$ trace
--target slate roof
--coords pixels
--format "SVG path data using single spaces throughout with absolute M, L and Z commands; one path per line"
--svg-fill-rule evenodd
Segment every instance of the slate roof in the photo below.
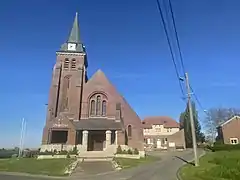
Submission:
M 164 125 L 164 127 L 169 128 L 179 128 L 179 123 L 175 121 L 175 120 L 170 117 L 166 116 L 150 116 L 152 117 L 147 117 L 142 121 L 143 127 L 144 128 L 149 128 L 150 126 L 155 124 L 156 125 Z
M 122 130 L 123 126 L 121 122 L 115 122 L 115 120 L 112 120 L 100 118 L 92 118 L 88 119 L 82 119 L 79 121 L 73 121 L 73 125 L 75 126 L 76 130 Z
M 67 42 L 66 42 L 61 46 L 60 51 L 67 52 L 69 51 L 68 48 L 67 44 L 70 43 L 75 43 L 76 45 L 76 51 L 72 51 L 75 52 L 85 52 L 85 48 L 82 42 L 81 43 L 80 35 L 80 31 L 78 19 L 78 13 L 76 13 L 74 21 L 68 38 Z

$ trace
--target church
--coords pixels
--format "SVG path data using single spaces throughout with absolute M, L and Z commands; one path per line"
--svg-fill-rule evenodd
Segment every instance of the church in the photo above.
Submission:
M 122 95 L 120 95 L 116 89 L 106 77 L 103 71 L 99 70 L 89 79 L 87 74 L 88 62 L 86 49 L 80 38 L 80 34 L 78 18 L 77 12 L 68 38 L 66 42 L 62 44 L 60 50 L 56 52 L 56 62 L 53 68 L 52 77 L 47 110 L 46 122 L 43 131 L 41 151 L 64 150 L 72 150 L 75 146 L 78 150 L 79 154 L 96 151 L 108 154 L 114 154 L 119 145 L 124 149 L 137 149 L 140 155 L 144 157 L 144 140 L 141 120 L 130 106 Z

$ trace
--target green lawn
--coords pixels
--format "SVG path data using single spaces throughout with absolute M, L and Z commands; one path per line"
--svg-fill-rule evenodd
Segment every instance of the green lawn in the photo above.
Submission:
M 40 160 L 33 158 L 22 158 L 18 160 L 15 158 L 11 158 L 13 159 L 5 159 L 0 161 L 0 171 L 9 172 L 20 172 L 24 173 L 37 174 L 53 176 L 63 176 L 65 168 L 74 160 L 72 159 L 52 159 Z
M 115 160 L 123 169 L 128 168 L 135 167 L 142 164 L 150 163 L 161 159 L 159 157 L 147 156 L 144 158 L 137 159 L 121 158 L 115 158 Z
M 186 165 L 181 168 L 180 171 L 180 176 L 181 176 L 183 180 L 240 180 L 240 151 L 220 151 L 216 152 L 212 152 L 208 153 L 200 159 L 200 165 L 199 167 L 195 167 L 190 165 Z

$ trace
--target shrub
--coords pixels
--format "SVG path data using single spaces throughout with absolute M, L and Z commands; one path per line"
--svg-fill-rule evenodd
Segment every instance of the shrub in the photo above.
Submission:
M 133 152 L 133 154 L 134 154 L 138 155 L 139 153 L 138 149 L 136 147 Z
M 9 150 L 3 149 L 5 150 L 1 150 L 0 155 L 0 159 L 3 158 L 11 158 L 13 154 L 18 154 L 18 151 L 13 150 Z
M 66 154 L 68 155 L 65 157 L 70 158 L 70 154 Z
M 229 151 L 240 150 L 240 144 L 235 145 L 223 144 L 214 144 L 214 145 L 213 147 L 209 146 L 205 147 L 208 149 L 212 151 L 212 152 L 219 151 Z
M 123 153 L 122 149 L 120 145 L 118 145 L 116 152 L 116 154 L 122 154 Z
M 39 155 L 54 155 L 55 153 L 51 151 L 46 150 L 45 152 L 39 152 Z
M 127 154 L 133 154 L 132 150 L 130 149 L 128 149 L 127 152 Z
M 74 155 L 78 154 L 78 152 L 77 147 L 74 147 L 70 152 L 69 150 L 69 154 Z
M 61 151 L 57 154 L 62 155 L 67 155 L 68 153 L 68 151 L 64 150 Z

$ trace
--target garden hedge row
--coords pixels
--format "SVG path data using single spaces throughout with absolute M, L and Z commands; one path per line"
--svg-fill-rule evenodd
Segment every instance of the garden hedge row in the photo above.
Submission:
M 229 151 L 240 150 L 240 144 L 235 145 L 223 144 L 216 144 L 213 146 L 207 146 L 207 149 L 211 150 L 212 152 L 219 151 Z

